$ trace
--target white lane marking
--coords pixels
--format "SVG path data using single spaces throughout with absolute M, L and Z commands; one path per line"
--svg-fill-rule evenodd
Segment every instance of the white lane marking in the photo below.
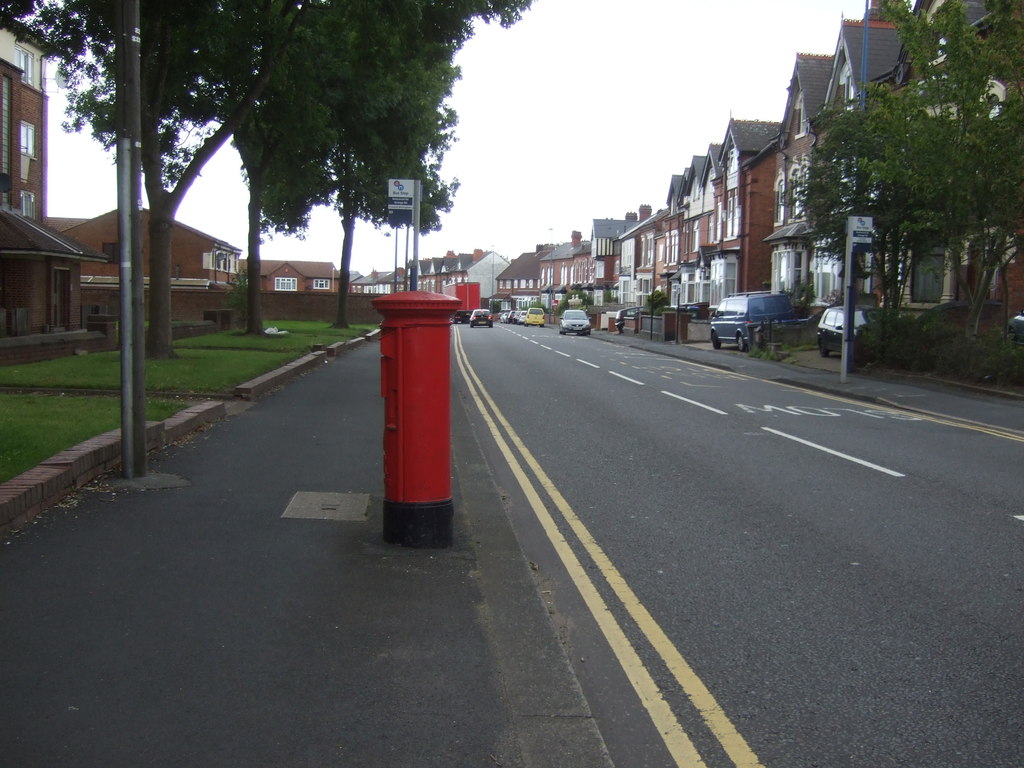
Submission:
M 1024 515 L 1015 515 L 1014 518 L 1020 521 L 1024 522 Z
M 557 354 L 563 356 L 567 358 L 571 358 L 571 355 L 563 352 L 562 351 L 554 350 Z
M 640 386 L 644 386 L 644 383 L 618 373 L 614 371 L 609 371 L 610 374 L 632 383 Z
M 598 369 L 601 367 L 597 365 L 581 359 L 580 358 L 576 358 L 577 362 L 579 362 L 583 364 L 593 368 Z
M 850 461 L 875 470 L 896 477 L 903 477 L 906 475 L 858 458 L 833 450 L 820 445 L 768 427 L 762 427 L 762 430 L 808 446 L 843 459 Z
M 728 415 L 727 412 L 718 409 L 704 404 L 667 391 L 662 390 L 661 393 L 667 396 L 674 398 L 692 405 L 700 407 L 720 415 Z

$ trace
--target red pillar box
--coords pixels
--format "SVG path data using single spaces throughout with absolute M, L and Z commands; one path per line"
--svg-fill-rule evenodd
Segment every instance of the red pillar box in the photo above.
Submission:
M 452 313 L 462 305 L 458 299 L 435 293 L 414 291 L 384 296 L 373 300 L 372 304 L 383 316 L 380 339 L 382 395 L 385 399 L 385 419 L 383 440 L 385 493 L 383 509 L 383 533 L 385 542 L 411 547 L 444 548 L 452 545 L 453 504 L 451 490 L 450 399 L 450 330 Z

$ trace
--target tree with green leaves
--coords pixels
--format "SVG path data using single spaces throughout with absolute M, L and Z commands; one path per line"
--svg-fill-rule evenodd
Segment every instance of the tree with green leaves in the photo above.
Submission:
M 304 232 L 313 206 L 332 206 L 342 220 L 341 279 L 335 325 L 346 328 L 348 284 L 356 220 L 382 225 L 387 215 L 386 179 L 411 178 L 423 181 L 420 219 L 422 232 L 438 228 L 440 212 L 450 210 L 458 182 L 440 180 L 440 161 L 453 140 L 456 115 L 445 103 L 459 74 L 452 57 L 471 32 L 473 18 L 513 23 L 530 2 L 442 2 L 418 0 L 351 0 L 346 3 L 312 9 L 308 24 L 298 33 L 309 37 L 304 44 L 293 47 L 288 59 L 307 53 L 309 62 L 284 63 L 277 71 L 280 89 L 273 83 L 236 139 L 250 185 L 250 274 L 256 265 L 252 255 L 258 252 L 258 233 L 252 231 L 258 216 L 259 226 L 293 234 Z M 292 114 L 298 92 L 316 108 L 298 116 Z M 282 136 L 291 137 L 284 162 L 274 162 Z
M 911 92 L 896 91 L 886 84 L 870 87 L 864 111 L 840 103 L 822 113 L 814 125 L 819 137 L 806 178 L 797 188 L 816 237 L 815 257 L 844 261 L 848 218 L 856 214 L 874 218 L 875 242 L 870 263 L 862 266 L 855 278 L 873 277 L 886 309 L 899 310 L 916 253 L 927 253 L 937 237 L 934 203 L 940 190 L 920 184 L 921 172 L 915 165 L 934 156 L 926 135 L 917 129 L 926 115 L 926 105 Z
M 269 0 L 257 4 L 243 0 L 224 0 L 214 4 L 198 0 L 147 0 L 141 4 L 141 152 L 144 183 L 149 206 L 149 277 L 147 356 L 158 359 L 173 357 L 171 330 L 171 233 L 178 208 L 205 165 L 244 123 L 252 107 L 263 92 L 312 0 Z M 88 125 L 94 136 L 108 149 L 115 144 L 116 86 L 114 4 L 106 0 L 44 0 L 30 26 L 57 59 L 71 89 L 69 107 L 72 127 L 79 130 Z
M 986 4 L 988 14 L 976 25 L 969 24 L 963 0 L 948 0 L 929 17 L 914 14 L 902 1 L 886 0 L 883 11 L 894 21 L 912 67 L 912 83 L 904 89 L 927 103 L 927 114 L 917 124 L 933 143 L 921 149 L 930 155 L 920 178 L 938 190 L 933 211 L 940 229 L 948 266 L 969 309 L 965 330 L 968 336 L 977 335 L 980 318 L 995 278 L 1017 254 L 1024 217 L 1024 113 L 1021 88 L 1024 77 L 1024 22 L 1019 1 L 990 0 Z

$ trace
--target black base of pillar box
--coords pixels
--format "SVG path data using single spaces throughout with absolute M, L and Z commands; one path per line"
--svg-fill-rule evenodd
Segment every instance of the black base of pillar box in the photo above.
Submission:
M 453 539 L 453 502 L 449 500 L 438 502 L 396 502 L 385 499 L 383 507 L 383 538 L 386 543 L 418 548 L 451 548 Z

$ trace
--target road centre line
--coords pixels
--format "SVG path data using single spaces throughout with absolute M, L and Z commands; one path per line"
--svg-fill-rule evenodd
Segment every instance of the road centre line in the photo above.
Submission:
M 728 415 L 727 412 L 681 396 L 668 391 L 662 390 L 661 394 L 674 398 L 692 405 L 700 407 L 720 415 Z
M 567 358 L 571 358 L 572 356 L 571 355 L 561 351 L 557 350 L 552 350 L 555 351 L 557 355 L 558 354 Z
M 618 373 L 614 371 L 609 371 L 610 374 L 617 377 L 634 384 L 641 386 L 646 385 L 642 382 Z
M 675 647 L 538 463 L 500 411 L 470 366 L 460 339 L 456 336 L 456 350 L 459 367 L 479 411 L 546 533 L 643 704 L 677 765 L 699 768 L 705 765 L 630 641 L 616 621 L 569 543 L 560 532 L 545 504 L 509 446 L 511 442 L 530 469 L 622 605 L 664 663 L 718 742 L 737 768 L 764 768 L 700 678 Z M 506 441 L 496 422 L 508 437 Z
M 588 366 L 596 369 L 600 369 L 600 366 L 579 358 L 576 358 L 577 362 Z
M 855 457 L 825 447 L 820 445 L 777 430 L 762 426 L 762 430 L 808 446 L 829 454 L 895 477 L 906 477 L 903 474 Z

